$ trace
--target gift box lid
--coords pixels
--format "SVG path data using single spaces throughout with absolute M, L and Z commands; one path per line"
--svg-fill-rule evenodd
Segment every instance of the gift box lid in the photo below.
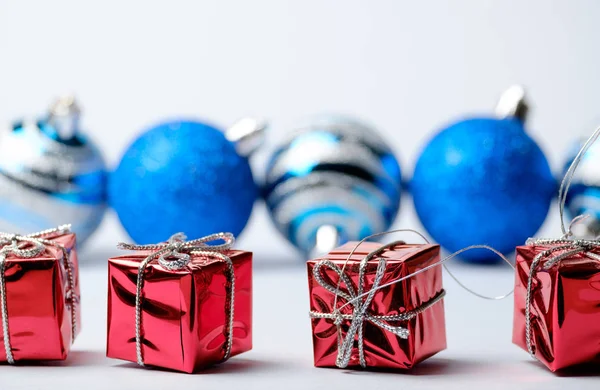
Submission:
M 380 283 L 383 284 L 412 274 L 439 261 L 440 246 L 436 244 L 408 244 L 399 242 L 388 248 L 382 249 L 380 253 L 369 260 L 364 270 L 365 278 L 365 291 L 372 287 L 379 264 L 380 259 L 386 259 L 385 275 Z M 381 248 L 383 244 L 375 242 L 362 242 L 348 261 L 348 256 L 357 243 L 349 242 L 335 249 L 326 256 L 307 261 L 308 272 L 311 276 L 318 263 L 324 260 L 330 261 L 347 275 L 352 278 L 359 274 L 359 264 L 368 254 Z M 425 280 L 430 280 L 433 284 L 438 283 L 441 289 L 441 267 L 433 267 L 432 269 L 403 281 L 400 285 L 407 286 L 414 286 Z M 337 275 L 332 269 L 321 269 L 333 283 L 337 284 Z M 381 290 L 380 294 L 386 294 L 394 289 L 394 286 Z M 317 287 L 312 275 L 309 282 L 312 288 Z
M 38 256 L 27 258 L 20 257 L 10 251 L 6 258 L 7 262 L 27 262 L 45 260 L 53 260 L 62 259 L 63 255 L 62 250 L 58 247 L 50 245 L 45 245 L 45 250 L 41 252 Z M 74 233 L 56 233 L 58 234 L 41 237 L 44 239 L 52 241 L 58 245 L 65 247 L 69 252 L 75 245 L 76 237 Z M 28 249 L 32 244 L 21 243 L 20 248 L 23 249 Z
M 377 264 L 379 258 L 384 258 L 391 262 L 408 263 L 415 265 L 433 258 L 427 254 L 434 251 L 439 253 L 439 245 L 435 244 L 410 244 L 399 242 L 398 243 L 381 251 L 381 253 L 371 259 L 369 263 Z M 326 259 L 338 264 L 347 260 L 349 264 L 354 264 L 363 260 L 368 254 L 381 248 L 384 244 L 376 242 L 369 242 L 367 241 L 362 243 L 357 247 L 357 242 L 349 242 L 333 250 L 323 257 L 311 260 L 309 262 L 317 262 Z M 355 247 L 356 249 L 348 260 L 348 256 Z
M 109 262 L 116 262 L 134 267 L 138 267 L 140 262 L 144 260 L 148 256 L 155 252 L 154 251 L 144 250 L 132 251 L 126 254 L 109 258 Z M 171 272 L 179 272 L 188 273 L 186 272 L 197 270 L 215 263 L 220 263 L 222 262 L 220 258 L 206 254 L 193 254 L 190 263 L 183 269 L 176 271 L 168 271 Z M 241 250 L 230 250 L 221 252 L 235 263 L 237 259 L 251 252 Z
M 576 272 L 582 272 L 587 271 L 596 273 L 600 271 L 600 262 L 598 259 L 591 257 L 588 253 L 593 253 L 600 256 L 600 248 L 574 254 L 565 259 L 561 260 L 557 267 L 553 268 L 562 273 L 573 271 Z M 535 257 L 540 253 L 554 247 L 553 245 L 545 244 L 529 244 L 527 245 L 516 246 L 516 250 L 517 254 L 516 259 L 517 264 L 523 263 L 527 264 L 526 269 L 528 269 Z M 557 252 L 549 256 L 544 257 L 543 261 L 549 260 L 561 252 Z M 545 271 L 541 267 L 537 271 Z

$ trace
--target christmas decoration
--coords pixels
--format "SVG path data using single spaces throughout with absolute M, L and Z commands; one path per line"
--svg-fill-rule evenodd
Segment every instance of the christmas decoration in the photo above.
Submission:
M 72 229 L 78 236 L 79 243 L 83 243 L 95 230 L 101 222 L 106 206 L 106 178 L 105 165 L 99 151 L 89 139 L 82 134 L 79 123 L 80 110 L 73 97 L 63 97 L 56 101 L 45 118 L 38 120 L 25 120 L 16 122 L 9 131 L 0 134 L 0 230 L 21 233 L 49 228 L 68 222 L 72 224 Z
M 75 235 L 69 231 L 69 225 L 24 236 L 0 232 L 0 299 L 2 327 L 2 337 L 0 341 L 0 361 L 12 364 L 21 361 L 65 360 L 72 343 L 79 332 L 80 326 L 78 261 L 75 246 Z
M 504 94 L 497 109 L 498 117 L 469 118 L 452 124 L 438 133 L 427 145 L 418 159 L 410 186 L 418 216 L 426 230 L 441 246 L 452 252 L 469 245 L 485 243 L 504 253 L 512 252 L 515 246 L 535 234 L 546 218 L 556 185 L 545 156 L 534 140 L 527 135 L 524 128 L 526 108 L 523 90 L 519 87 L 512 87 Z M 479 262 L 497 261 L 488 251 L 474 250 L 462 255 L 462 259 Z
M 237 235 L 242 232 L 249 218 L 258 193 L 246 155 L 252 152 L 263 129 L 263 125 L 250 119 L 244 119 L 236 124 L 225 134 L 210 125 L 194 121 L 170 121 L 151 128 L 145 132 L 130 145 L 110 179 L 109 188 L 109 199 L 125 229 L 135 242 L 145 244 L 159 241 L 181 230 L 193 236 L 203 236 L 215 231 L 230 231 Z
M 234 240 L 230 233 L 219 233 L 186 242 L 182 234 L 173 235 L 167 243 L 151 245 L 137 245 L 119 244 L 120 248 L 136 251 L 131 254 L 109 259 L 109 287 L 107 353 L 108 357 L 136 362 L 140 365 L 156 366 L 189 373 L 214 364 L 251 349 L 252 341 L 252 253 L 230 249 Z
M 371 127 L 350 118 L 321 116 L 317 117 L 298 127 L 273 153 L 267 168 L 265 184 L 265 199 L 276 227 L 287 239 L 307 256 L 326 253 L 347 240 L 358 240 L 373 233 L 387 230 L 397 215 L 401 193 L 401 174 L 399 165 L 389 146 Z
M 575 217 L 567 229 L 564 222 L 564 209 L 570 186 L 579 164 L 586 160 L 586 154 L 600 134 L 599 127 L 583 146 L 570 165 L 561 184 L 558 197 L 561 222 L 562 237 L 546 239 L 528 239 L 525 245 L 517 247 L 513 339 L 514 343 L 529 352 L 531 356 L 546 365 L 552 372 L 576 365 L 587 363 L 600 364 L 600 346 L 598 339 L 600 328 L 600 241 L 596 239 L 584 239 L 574 238 L 573 228 L 587 219 L 582 215 Z
M 308 261 L 310 304 L 313 334 L 314 362 L 316 367 L 352 367 L 398 369 L 409 369 L 419 362 L 446 348 L 446 339 L 443 298 L 445 294 L 442 284 L 441 268 L 431 266 L 439 262 L 439 246 L 428 244 L 406 244 L 400 240 L 386 245 L 370 242 L 350 242 L 323 257 Z M 399 279 L 414 274 L 397 284 Z

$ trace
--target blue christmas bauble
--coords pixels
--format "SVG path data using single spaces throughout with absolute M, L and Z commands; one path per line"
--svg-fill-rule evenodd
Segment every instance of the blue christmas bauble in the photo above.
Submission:
M 32 233 L 65 224 L 72 224 L 72 230 L 77 234 L 78 245 L 84 243 L 100 224 L 106 208 L 106 173 L 104 161 L 98 149 L 79 129 L 79 108 L 72 97 L 64 97 L 56 101 L 48 115 L 39 120 L 24 120 L 15 122 L 12 127 L 0 135 L 0 231 L 25 234 Z
M 109 195 L 110 203 L 117 213 L 123 226 L 134 241 L 141 244 L 160 242 L 177 232 L 183 232 L 190 238 L 200 237 L 217 232 L 230 232 L 237 236 L 244 228 L 249 218 L 258 192 L 253 179 L 248 159 L 238 154 L 234 144 L 227 139 L 221 131 L 209 125 L 193 121 L 171 121 L 151 128 L 146 131 L 129 146 L 109 181 Z
M 573 231 L 576 236 L 584 238 L 597 238 L 600 234 L 600 144 L 594 142 L 585 153 L 579 163 L 575 172 L 566 198 L 565 209 L 568 217 L 572 219 L 580 215 L 587 215 L 587 218 L 581 220 L 573 226 Z M 573 146 L 569 154 L 563 170 L 563 177 L 575 157 L 583 145 L 583 142 L 576 142 Z
M 320 229 L 326 228 L 334 232 L 329 243 L 325 243 L 325 247 L 319 248 L 319 252 L 324 252 L 341 243 L 351 240 L 359 240 L 371 234 L 387 230 L 398 213 L 401 191 L 401 174 L 398 161 L 386 143 L 371 127 L 350 118 L 327 116 L 313 118 L 289 135 L 273 154 L 267 168 L 265 184 L 265 198 L 272 218 L 279 231 L 294 245 L 307 255 L 314 253 Z
M 508 253 L 534 235 L 545 220 L 556 189 L 556 183 L 544 154 L 535 142 L 526 133 L 521 121 L 514 119 L 476 118 L 461 121 L 451 125 L 440 132 L 428 143 L 417 161 L 411 185 L 411 189 L 417 214 L 428 233 L 447 250 L 453 252 L 473 244 L 487 244 L 504 253 Z M 473 250 L 463 253 L 462 259 L 480 262 L 488 262 L 498 260 L 493 253 L 483 250 Z

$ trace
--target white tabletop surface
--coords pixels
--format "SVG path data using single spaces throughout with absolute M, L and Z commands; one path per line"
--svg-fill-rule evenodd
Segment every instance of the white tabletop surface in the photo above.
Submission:
M 254 347 L 252 351 L 233 358 L 221 365 L 193 375 L 139 368 L 135 364 L 105 358 L 107 277 L 105 260 L 115 252 L 114 243 L 125 237 L 114 216 L 109 214 L 94 240 L 80 252 L 82 292 L 83 330 L 66 361 L 32 366 L 0 366 L 0 389 L 128 389 L 196 388 L 209 389 L 266 389 L 284 386 L 289 389 L 363 389 L 374 385 L 378 388 L 401 388 L 490 389 L 528 389 L 532 388 L 555 389 L 597 389 L 600 382 L 595 374 L 582 372 L 567 376 L 556 375 L 530 359 L 527 353 L 511 343 L 511 334 L 513 303 L 511 297 L 502 301 L 487 301 L 476 298 L 463 290 L 446 275 L 445 284 L 448 294 L 445 300 L 448 349 L 423 362 L 410 372 L 392 373 L 315 368 L 313 364 L 310 323 L 308 316 L 308 299 L 306 270 L 302 261 L 272 230 L 262 208 L 258 206 L 257 213 L 238 246 L 255 251 L 254 280 Z M 508 266 L 476 267 L 454 261 L 451 266 L 457 276 L 472 288 L 491 295 L 499 295 L 512 288 L 513 274 Z M 557 229 L 556 218 L 549 218 L 553 227 L 544 230 L 553 232 Z M 417 223 L 409 216 L 401 218 L 406 224 Z
M 0 96 L 0 125 L 26 115 L 39 115 L 58 92 L 74 91 L 83 106 L 83 124 L 114 168 L 125 148 L 144 127 L 169 118 L 200 118 L 224 127 L 244 115 L 261 115 L 272 123 L 269 143 L 285 135 L 302 119 L 322 112 L 346 113 L 374 124 L 398 153 L 404 173 L 410 171 L 427 139 L 449 122 L 467 115 L 490 113 L 500 92 L 515 82 L 526 85 L 532 109 L 528 124 L 530 134 L 540 143 L 556 171 L 561 169 L 567 146 L 577 137 L 588 135 L 599 121 L 600 81 L 600 51 L 596 49 L 600 28 L 600 1 L 481 1 L 463 0 L 430 2 L 408 1 L 284 1 L 280 0 L 154 1 L 0 0 Z M 258 207 L 238 246 L 255 252 L 254 350 L 195 376 L 140 368 L 105 357 L 106 311 L 106 259 L 117 252 L 114 244 L 126 237 L 111 213 L 81 253 L 83 330 L 66 362 L 23 367 L 0 366 L 0 390 L 27 389 L 255 389 L 265 390 L 280 385 L 293 389 L 379 388 L 412 389 L 435 387 L 446 389 L 494 388 L 597 389 L 600 382 L 596 376 L 559 377 L 529 358 L 528 354 L 511 343 L 512 299 L 496 302 L 479 300 L 461 289 L 449 278 L 445 278 L 448 348 L 408 373 L 380 373 L 313 368 L 306 274 L 302 261 L 273 229 L 262 207 Z M 513 285 L 512 272 L 506 267 L 474 267 L 455 262 L 450 265 L 467 285 L 490 294 L 501 294 Z M 395 226 L 420 228 L 408 200 L 403 200 L 401 215 Z M 540 235 L 557 237 L 559 230 L 555 211 Z

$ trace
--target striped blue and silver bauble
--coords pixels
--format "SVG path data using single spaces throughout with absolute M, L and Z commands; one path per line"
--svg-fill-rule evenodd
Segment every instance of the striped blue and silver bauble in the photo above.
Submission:
M 288 240 L 308 256 L 325 252 L 346 241 L 359 240 L 371 234 L 387 230 L 397 215 L 401 194 L 401 173 L 398 161 L 385 141 L 370 127 L 353 119 L 341 117 L 317 117 L 296 129 L 276 150 L 269 161 L 265 181 L 265 198 L 273 220 L 278 229 Z
M 565 206 L 568 216 L 571 218 L 581 215 L 587 215 L 587 217 L 578 221 L 573 227 L 572 230 L 575 235 L 582 238 L 597 238 L 600 234 L 600 144 L 594 143 L 589 148 L 583 156 L 574 174 L 566 199 Z M 569 167 L 582 146 L 584 142 L 576 142 L 570 152 L 564 167 L 563 175 Z
M 70 222 L 80 244 L 98 227 L 105 211 L 106 176 L 105 165 L 98 149 L 85 137 L 79 131 L 79 110 L 72 97 L 65 97 L 57 100 L 46 117 L 40 120 L 27 120 L 15 122 L 11 127 L 0 134 L 0 231 L 19 233 L 25 233 L 49 228 Z

